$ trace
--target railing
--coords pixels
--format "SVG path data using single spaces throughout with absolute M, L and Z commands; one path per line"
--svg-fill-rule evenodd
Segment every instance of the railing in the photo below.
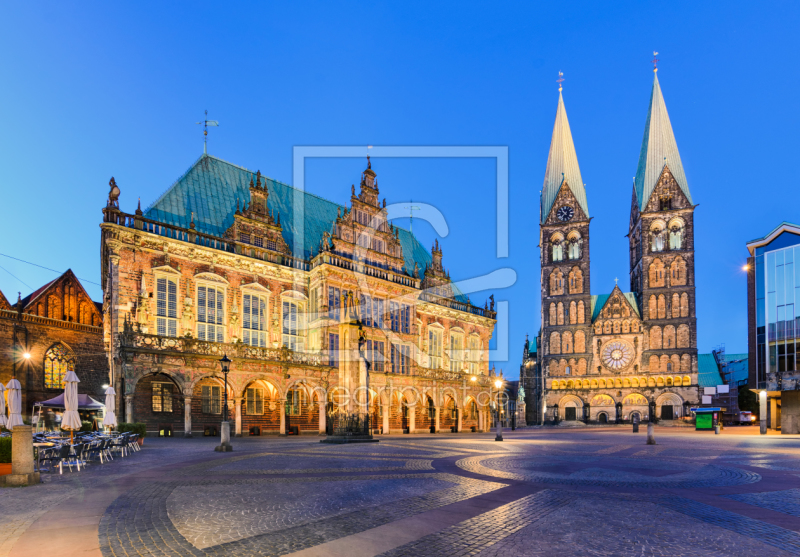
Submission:
M 375 266 L 373 262 L 367 260 L 357 261 L 348 256 L 335 252 L 323 252 L 321 255 L 316 257 L 313 264 L 314 267 L 324 264 L 328 264 L 354 272 L 363 274 L 412 288 L 419 288 L 418 284 L 419 280 L 411 277 L 396 270 L 387 270 L 386 268 Z
M 185 337 L 167 337 L 145 334 L 132 331 L 126 331 L 120 334 L 120 347 L 142 350 L 221 357 L 225 355 L 236 358 L 290 363 L 303 365 L 324 366 L 324 355 L 296 352 L 285 347 L 271 348 L 255 347 L 240 343 L 217 343 Z
M 465 303 L 435 295 L 424 291 L 420 295 L 419 300 L 432 303 L 460 311 L 492 319 L 496 319 L 496 312 L 495 311 L 482 308 Z

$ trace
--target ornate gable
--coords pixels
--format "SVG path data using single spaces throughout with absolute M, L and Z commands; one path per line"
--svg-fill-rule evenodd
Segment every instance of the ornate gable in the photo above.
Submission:
M 7 300 L 1 290 L 0 292 L 0 310 L 11 310 L 12 308 L 11 304 Z
M 617 319 L 640 320 L 638 307 L 626 296 L 616 284 L 614 288 L 599 310 L 595 310 L 593 318 L 593 323 L 599 320 Z
M 94 326 L 102 326 L 102 315 L 97 306 L 87 293 L 78 279 L 71 270 L 67 270 L 62 276 L 41 288 L 22 300 L 23 313 Z
M 586 214 L 581 207 L 578 201 L 566 180 L 562 185 L 553 203 L 549 214 L 544 220 L 544 225 L 566 224 L 557 217 L 557 210 L 563 206 L 570 206 L 573 210 L 573 217 L 568 221 L 569 223 L 584 222 L 589 220 Z
M 665 166 L 644 208 L 643 212 L 648 213 L 669 210 L 679 210 L 693 207 L 691 203 L 686 196 L 671 172 L 668 165 Z
M 250 196 L 249 203 L 245 202 L 241 210 L 238 198 L 234 218 L 234 223 L 225 233 L 225 237 L 235 243 L 237 253 L 263 258 L 269 258 L 268 252 L 276 252 L 284 254 L 291 254 L 291 249 L 283 237 L 279 213 L 275 214 L 269 210 L 268 203 L 269 190 L 265 181 L 263 185 L 261 174 L 258 170 L 254 180 L 251 175 L 249 190 Z

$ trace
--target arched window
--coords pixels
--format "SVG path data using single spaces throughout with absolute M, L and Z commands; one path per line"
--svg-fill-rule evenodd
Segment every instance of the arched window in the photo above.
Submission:
M 659 252 L 664 250 L 665 246 L 665 230 L 662 224 L 654 224 L 651 230 L 651 252 Z
M 283 345 L 294 351 L 300 352 L 304 351 L 304 326 L 302 320 L 302 306 L 300 302 L 294 299 L 284 298 L 282 302 L 282 341 Z
M 569 294 L 578 294 L 583 293 L 583 278 L 581 268 L 577 267 L 573 267 L 569 274 Z
M 568 249 L 568 256 L 570 260 L 575 260 L 581 258 L 581 238 L 580 234 L 576 231 L 571 231 L 567 237 Z
M 585 321 L 585 306 L 583 301 L 579 301 L 578 303 L 577 310 L 577 322 L 582 325 Z
M 569 323 L 572 324 L 576 324 L 578 315 L 577 314 L 577 306 L 575 301 L 571 301 L 573 302 L 570 302 L 569 311 Z
M 666 286 L 664 272 L 665 267 L 663 262 L 659 259 L 655 259 L 650 265 L 648 270 L 649 280 L 649 286 L 653 288 L 658 287 L 662 287 Z
M 556 304 L 551 302 L 549 308 L 549 322 L 550 326 L 558 324 L 557 323 Z
M 266 311 L 267 313 L 267 297 L 248 292 L 243 295 L 242 336 L 243 343 L 253 346 L 267 347 L 267 336 L 266 332 L 267 322 Z
M 669 246 L 670 250 L 678 250 L 682 249 L 683 231 L 683 222 L 678 219 L 674 219 L 676 220 L 671 221 L 669 227 Z
M 550 275 L 549 279 L 550 285 L 550 295 L 552 296 L 559 295 L 563 294 L 563 274 L 559 269 L 555 269 Z
M 300 416 L 302 412 L 302 406 L 306 404 L 305 395 L 305 391 L 301 388 L 294 388 L 287 392 L 286 405 L 286 415 L 291 416 Z
M 564 237 L 561 233 L 557 232 L 551 236 L 550 240 L 552 247 L 552 262 L 558 262 L 564 260 Z
M 59 343 L 50 348 L 45 354 L 44 363 L 44 380 L 46 389 L 63 389 L 65 377 L 68 371 L 74 371 L 75 367 L 75 358 L 73 353 L 63 344 Z

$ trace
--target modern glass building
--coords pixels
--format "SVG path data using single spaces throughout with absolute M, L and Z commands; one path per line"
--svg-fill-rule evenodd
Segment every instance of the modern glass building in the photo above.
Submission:
M 800 355 L 800 226 L 791 223 L 783 222 L 766 236 L 746 243 L 750 254 L 747 267 L 748 275 L 748 314 L 749 388 L 759 392 L 761 399 L 761 421 L 762 433 L 766 433 L 766 428 L 780 429 L 782 433 L 800 433 L 800 373 L 797 368 Z

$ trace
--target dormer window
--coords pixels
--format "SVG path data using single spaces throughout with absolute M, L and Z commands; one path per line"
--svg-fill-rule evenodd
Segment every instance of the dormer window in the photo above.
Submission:
M 250 234 L 242 233 L 240 233 L 239 237 L 239 241 L 243 243 L 251 243 L 251 241 Z
M 255 236 L 253 239 L 253 244 L 257 247 L 263 247 L 263 238 L 258 236 Z

